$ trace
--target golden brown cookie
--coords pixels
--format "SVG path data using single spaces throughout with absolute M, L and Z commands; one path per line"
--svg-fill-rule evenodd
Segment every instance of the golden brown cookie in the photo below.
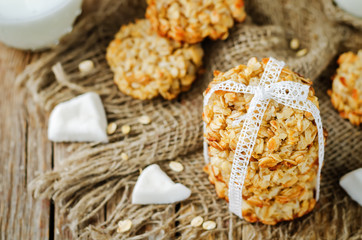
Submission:
M 153 27 L 161 36 L 165 36 L 181 42 L 194 43 L 201 42 L 204 38 L 209 37 L 212 39 L 226 39 L 228 36 L 228 29 L 234 25 L 234 20 L 241 22 L 245 19 L 246 15 L 244 8 L 244 4 L 243 0 L 220 0 L 216 1 L 208 0 L 147 0 L 148 6 L 146 13 L 146 17 L 151 21 Z
M 114 81 L 122 92 L 135 98 L 140 99 L 151 99 L 160 95 L 164 98 L 169 100 L 175 98 L 180 92 L 188 90 L 195 79 L 198 71 L 202 64 L 203 50 L 199 44 L 194 45 L 184 44 L 165 38 L 159 36 L 152 30 L 150 22 L 144 19 L 121 27 L 120 31 L 115 35 L 115 39 L 108 45 L 106 58 L 114 74 Z
M 362 120 L 362 50 L 360 50 L 357 55 L 352 52 L 348 52 L 341 55 L 338 60 L 339 67 L 336 74 L 332 79 L 333 80 L 332 89 L 329 93 L 330 93 L 333 106 L 338 110 L 343 118 L 349 119 L 351 123 L 357 126 L 361 124 Z
M 242 215 L 247 221 L 254 222 L 260 221 L 265 224 L 275 224 L 281 221 L 291 220 L 306 214 L 314 208 L 316 201 L 314 194 L 318 169 L 318 147 L 317 128 L 311 113 L 291 108 L 271 100 L 265 112 L 248 168 L 242 192 L 243 199 L 242 206 Z M 206 130 L 203 136 L 207 139 L 210 162 L 204 169 L 209 175 L 209 179 L 215 186 L 218 197 L 228 199 L 228 186 L 234 155 L 240 132 L 243 126 L 243 122 L 234 126 L 233 121 L 246 113 L 253 96 L 249 94 L 227 92 L 221 90 L 214 93 L 205 107 L 203 113 L 203 119 L 206 124 Z M 231 80 L 248 85 L 257 85 L 260 81 L 268 59 L 258 62 L 256 58 L 251 58 L 247 66 L 240 65 L 224 73 L 216 71 L 214 77 L 205 94 L 215 85 L 224 81 Z M 292 81 L 310 85 L 312 82 L 284 67 L 277 81 Z M 311 87 L 307 98 L 318 107 L 318 100 Z

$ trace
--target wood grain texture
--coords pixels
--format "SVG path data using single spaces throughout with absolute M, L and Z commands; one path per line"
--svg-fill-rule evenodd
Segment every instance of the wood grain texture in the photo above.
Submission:
M 27 143 L 26 149 L 27 154 L 26 173 L 27 178 L 26 179 L 27 183 L 34 179 L 37 175 L 51 169 L 52 167 L 51 161 L 52 157 L 52 151 L 51 144 L 47 139 L 46 118 L 40 109 L 36 107 L 32 100 L 28 98 L 27 102 L 27 133 L 26 137 Z M 52 232 L 49 227 L 50 222 L 53 221 L 49 213 L 50 205 L 50 200 L 35 200 L 31 195 L 27 193 L 26 205 L 27 204 L 25 215 L 26 219 L 25 220 L 27 224 L 24 224 L 25 230 L 21 239 L 27 239 L 27 236 L 32 236 L 32 239 L 49 239 L 50 235 Z
M 55 215 L 54 224 L 54 238 L 55 240 L 68 239 L 73 239 L 72 235 L 69 228 L 65 213 L 61 213 L 57 207 L 55 205 L 55 210 L 54 217 Z M 53 155 L 54 167 L 55 169 L 61 165 L 62 164 L 62 160 L 71 154 L 66 150 L 66 145 L 68 144 L 58 143 L 53 143 Z
M 39 174 L 51 169 L 55 166 L 68 154 L 62 144 L 54 145 L 47 139 L 47 118 L 42 109 L 37 108 L 33 101 L 26 93 L 25 89 L 17 89 L 15 85 L 15 78 L 26 66 L 40 57 L 42 53 L 33 53 L 10 48 L 0 43 L 0 239 L 72 239 L 68 229 L 65 216 L 52 206 L 49 200 L 34 199 L 27 191 L 27 184 Z M 94 0 L 85 0 L 83 6 L 83 16 L 97 9 L 99 2 Z M 104 211 L 101 211 L 95 221 L 104 220 Z
M 15 86 L 15 76 L 22 71 L 27 64 L 38 58 L 39 54 L 32 54 L 9 48 L 1 44 L 0 48 L 0 140 L 0 169 L 2 185 L 0 191 L 1 232 L 0 239 L 49 239 L 49 202 L 42 200 L 34 200 L 27 190 L 27 183 L 32 180 L 37 172 L 51 169 L 50 161 L 51 153 L 49 150 L 49 145 L 45 144 L 46 140 L 46 134 L 42 120 L 40 115 L 32 114 L 30 118 L 26 107 L 28 106 L 31 112 L 35 111 L 32 101 L 24 102 L 24 91 L 19 91 Z

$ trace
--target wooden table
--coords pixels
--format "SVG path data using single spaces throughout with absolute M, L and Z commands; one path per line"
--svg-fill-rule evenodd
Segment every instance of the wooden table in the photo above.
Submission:
M 38 174 L 50 170 L 58 164 L 67 154 L 62 144 L 52 144 L 47 137 L 47 119 L 42 110 L 37 108 L 24 89 L 18 89 L 15 85 L 15 78 L 26 66 L 40 57 L 42 53 L 33 53 L 10 48 L 0 43 L 0 183 L 0 239 L 15 239 L 72 239 L 66 224 L 65 216 L 61 215 L 53 203 L 48 200 L 41 200 L 33 199 L 31 195 L 27 190 L 27 184 Z M 85 0 L 83 8 L 84 15 L 96 9 L 100 1 Z M 97 221 L 104 220 L 105 214 L 101 212 Z

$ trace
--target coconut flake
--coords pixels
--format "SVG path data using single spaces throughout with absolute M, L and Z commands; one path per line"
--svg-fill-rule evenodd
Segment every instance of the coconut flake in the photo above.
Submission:
M 100 142 L 108 142 L 108 139 L 106 131 L 107 127 L 107 121 L 105 111 L 101 100 L 98 94 L 92 92 L 88 92 L 63 103 L 58 104 L 53 110 L 50 115 L 48 127 L 48 137 L 51 141 L 60 142 L 89 142 L 93 141 Z
M 176 202 L 184 200 L 188 198 L 191 194 L 191 190 L 179 183 L 174 183 L 160 168 L 157 164 L 152 164 L 143 170 L 140 175 L 133 190 L 132 199 L 132 204 L 167 204 Z
M 340 183 L 341 187 L 345 190 L 350 197 L 357 202 L 362 206 L 362 168 L 360 168 L 348 173 L 345 175 L 340 179 Z

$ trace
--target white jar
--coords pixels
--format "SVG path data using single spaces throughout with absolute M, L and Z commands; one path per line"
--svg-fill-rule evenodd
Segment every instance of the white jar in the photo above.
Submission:
M 335 0 L 336 4 L 342 9 L 347 12 L 357 17 L 362 18 L 362 0 Z
M 39 50 L 51 47 L 57 44 L 62 36 L 71 31 L 74 20 L 81 12 L 81 8 L 82 0 L 0 0 L 0 41 L 3 42 L 9 46 L 21 49 Z

